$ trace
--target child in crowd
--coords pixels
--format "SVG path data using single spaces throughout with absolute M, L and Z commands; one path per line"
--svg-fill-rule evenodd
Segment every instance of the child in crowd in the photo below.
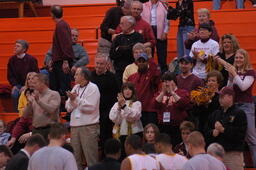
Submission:
M 180 126 L 181 135 L 182 139 L 182 142 L 179 144 L 175 146 L 173 151 L 176 153 L 180 153 L 178 154 L 183 155 L 187 157 L 187 158 L 191 158 L 191 155 L 189 155 L 188 150 L 187 139 L 190 133 L 194 131 L 195 130 L 195 126 L 194 123 L 193 123 L 189 121 L 183 121 Z
M 158 136 L 160 132 L 158 127 L 156 127 L 158 126 L 152 123 L 147 124 L 144 128 L 143 137 L 144 144 L 143 147 L 143 151 L 148 154 L 152 154 L 156 153 L 155 150 L 154 146 L 156 137 Z
M 5 130 L 6 129 L 5 124 L 3 120 L 0 120 L 0 145 L 6 145 L 11 135 L 9 134 L 11 133 L 6 133 Z

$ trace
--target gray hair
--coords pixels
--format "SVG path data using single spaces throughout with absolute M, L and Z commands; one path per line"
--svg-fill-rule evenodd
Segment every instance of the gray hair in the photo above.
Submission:
M 132 26 L 135 26 L 136 22 L 135 18 L 132 16 L 124 16 L 121 18 L 128 20 L 126 21 L 132 24 Z
M 75 31 L 79 32 L 80 31 L 76 28 L 71 28 L 71 31 Z
M 23 49 L 25 49 L 25 53 L 27 51 L 29 47 L 29 43 L 25 40 L 16 40 L 16 43 L 21 44 Z
M 137 0 L 133 0 L 131 3 L 131 7 L 133 4 L 139 4 L 143 10 L 143 3 Z
M 133 46 L 132 50 L 134 51 L 140 49 L 142 49 L 145 53 L 146 49 L 143 43 L 137 43 Z
M 127 8 L 125 9 L 130 9 L 132 2 L 132 0 L 125 0 L 125 1 L 122 7 Z
M 209 145 L 207 149 L 207 153 L 213 156 L 217 156 L 223 159 L 225 154 L 225 150 L 224 150 L 223 146 L 217 143 L 213 143 Z
M 95 58 L 101 58 L 105 59 L 106 62 L 110 62 L 110 59 L 108 54 L 106 53 L 97 53 Z
M 91 71 L 87 68 L 84 66 L 82 66 L 78 68 L 81 68 L 81 72 L 80 72 L 84 78 L 85 79 L 88 81 L 92 80 L 91 79 Z

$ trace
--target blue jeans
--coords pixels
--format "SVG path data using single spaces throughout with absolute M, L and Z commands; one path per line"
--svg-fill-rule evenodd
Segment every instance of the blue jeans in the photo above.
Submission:
M 255 117 L 255 108 L 254 103 L 244 103 L 242 104 L 238 107 L 246 113 L 247 121 L 247 128 L 246 141 L 249 147 L 250 152 L 252 156 L 253 166 L 256 167 L 256 134 Z
M 186 26 L 182 27 L 178 27 L 177 38 L 177 52 L 178 57 L 183 57 L 185 55 L 189 55 L 190 50 L 186 49 L 184 44 L 185 42 L 186 39 L 187 41 L 187 33 L 188 33 L 194 30 L 194 26 Z
M 213 9 L 215 10 L 219 10 L 221 5 L 221 0 L 213 0 Z M 242 0 L 236 0 L 236 8 L 239 9 L 243 9 L 244 7 L 244 1 Z
M 14 111 L 18 112 L 18 102 L 20 94 L 20 90 L 22 87 L 22 85 L 16 85 L 17 89 L 12 92 L 11 95 L 13 102 Z

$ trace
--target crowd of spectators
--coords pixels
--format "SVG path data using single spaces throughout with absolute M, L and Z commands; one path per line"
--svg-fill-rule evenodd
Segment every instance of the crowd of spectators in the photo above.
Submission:
M 189 0 L 178 1 L 175 8 L 171 7 L 165 2 L 161 0 L 151 0 L 145 3 L 139 1 L 125 0 L 120 6 L 109 9 L 106 14 L 101 25 L 101 34 L 95 59 L 95 68 L 92 72 L 85 66 L 90 62 L 87 52 L 78 42 L 79 30 L 69 27 L 68 23 L 63 20 L 63 11 L 61 6 L 55 5 L 51 7 L 51 15 L 56 24 L 52 45 L 46 55 L 44 68 L 39 70 L 36 58 L 27 53 L 29 45 L 25 40 L 16 40 L 14 54 L 10 59 L 8 65 L 8 80 L 12 86 L 12 94 L 15 109 L 19 112 L 19 117 L 8 131 L 4 122 L 0 120 L 0 169 L 13 170 L 20 169 L 38 170 L 42 169 L 75 170 L 82 170 L 86 167 L 90 170 L 112 169 L 117 170 L 143 169 L 204 170 L 242 170 L 244 166 L 244 160 L 243 153 L 246 142 L 249 147 L 254 168 L 256 165 L 256 144 L 255 109 L 252 91 L 256 75 L 251 65 L 248 52 L 240 47 L 235 35 L 225 34 L 220 39 L 217 30 L 208 10 L 204 8 L 198 10 L 198 25 L 195 29 L 193 2 Z M 168 71 L 166 60 L 167 56 L 167 35 L 170 28 L 169 20 L 178 18 L 179 22 L 177 37 L 177 72 Z M 70 117 L 66 124 L 60 123 L 60 111 L 66 111 Z M 154 60 L 155 47 L 158 60 L 158 64 Z

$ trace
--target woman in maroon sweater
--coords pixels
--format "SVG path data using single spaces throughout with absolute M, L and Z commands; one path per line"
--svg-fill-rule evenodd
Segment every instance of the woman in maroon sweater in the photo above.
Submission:
M 177 82 L 175 73 L 167 72 L 163 74 L 162 79 L 163 83 L 162 84 L 162 88 L 158 93 L 156 98 L 155 99 L 155 104 L 158 114 L 158 118 L 159 128 L 161 132 L 169 134 L 172 140 L 172 145 L 174 146 L 179 143 L 181 142 L 181 138 L 179 128 L 181 122 L 187 118 L 187 110 L 189 106 L 190 99 L 188 91 L 182 89 L 178 89 L 177 86 Z

